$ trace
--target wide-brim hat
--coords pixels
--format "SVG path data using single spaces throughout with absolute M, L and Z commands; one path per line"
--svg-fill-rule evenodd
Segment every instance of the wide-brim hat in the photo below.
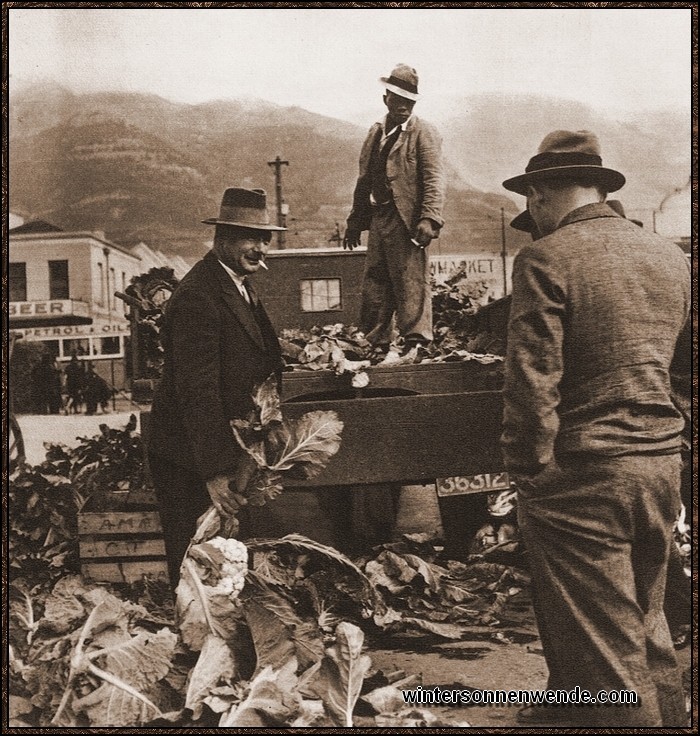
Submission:
M 388 77 L 381 77 L 379 81 L 383 84 L 386 89 L 398 95 L 413 101 L 418 100 L 420 96 L 418 93 L 418 76 L 415 69 L 404 64 L 398 64 L 392 71 Z
M 508 190 L 527 196 L 527 186 L 531 183 L 550 179 L 575 178 L 579 181 L 584 180 L 601 186 L 607 192 L 615 192 L 624 186 L 626 179 L 620 172 L 602 166 L 599 141 L 593 133 L 584 130 L 575 132 L 558 130 L 547 135 L 540 145 L 537 154 L 531 158 L 523 174 L 504 181 L 503 186 Z
M 286 228 L 270 224 L 270 220 L 266 205 L 266 192 L 262 189 L 227 188 L 224 193 L 218 218 L 209 218 L 201 222 L 205 224 L 222 225 L 251 229 L 269 231 L 284 231 Z

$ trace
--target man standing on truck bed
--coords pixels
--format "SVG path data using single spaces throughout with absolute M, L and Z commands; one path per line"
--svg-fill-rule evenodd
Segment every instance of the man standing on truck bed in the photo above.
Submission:
M 385 119 L 371 127 L 361 150 L 358 178 L 343 244 L 350 251 L 360 244 L 361 231 L 369 230 L 359 327 L 379 352 L 385 352 L 392 340 L 393 318 L 396 314 L 396 326 L 407 347 L 431 342 L 433 338 L 431 294 L 427 248 L 443 226 L 442 210 L 444 205 L 445 178 L 440 137 L 433 126 L 413 115 L 413 108 L 418 97 L 418 77 L 415 69 L 400 63 L 389 76 L 379 79 L 386 89 L 383 99 L 388 111 Z
M 638 707 L 613 705 L 584 708 L 531 707 L 522 711 L 518 720 L 533 725 L 574 725 L 596 727 L 682 727 L 687 725 L 683 692 L 663 606 L 665 579 L 674 519 L 679 507 L 681 433 L 684 423 L 671 398 L 669 370 L 677 340 L 690 310 L 690 275 L 685 256 L 676 245 L 625 220 L 604 203 L 607 194 L 621 188 L 626 181 L 621 173 L 603 167 L 597 138 L 589 131 L 555 131 L 547 136 L 523 174 L 503 182 L 506 188 L 527 197 L 527 206 L 541 237 L 521 250 L 514 263 L 512 301 L 505 368 L 503 449 L 506 466 L 517 482 L 519 521 L 532 572 L 536 615 L 549 672 L 548 688 L 572 691 L 577 685 L 595 695 L 600 691 L 631 690 L 640 698 Z

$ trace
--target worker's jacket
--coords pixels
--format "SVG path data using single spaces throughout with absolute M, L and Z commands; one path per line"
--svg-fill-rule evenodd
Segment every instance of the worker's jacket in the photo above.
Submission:
M 691 279 L 686 257 L 677 245 L 622 218 L 604 204 L 589 204 L 568 214 L 553 233 L 523 248 L 515 258 L 505 371 L 503 452 L 508 471 L 529 475 L 536 473 L 561 452 L 613 456 L 633 454 L 673 454 L 680 450 L 684 419 L 672 401 L 670 370 L 678 339 L 690 311 Z
M 445 194 L 445 175 L 441 147 L 441 138 L 435 127 L 413 115 L 407 122 L 388 156 L 387 165 L 387 177 L 393 200 L 400 215 L 409 232 L 413 232 L 420 219 L 428 218 L 441 227 L 444 223 L 442 216 Z M 371 127 L 361 150 L 358 177 L 353 199 L 353 209 L 347 221 L 348 227 L 364 230 L 369 230 L 373 210 L 370 195 L 372 184 L 369 167 L 373 147 L 377 137 L 383 134 L 383 122 L 377 122 Z

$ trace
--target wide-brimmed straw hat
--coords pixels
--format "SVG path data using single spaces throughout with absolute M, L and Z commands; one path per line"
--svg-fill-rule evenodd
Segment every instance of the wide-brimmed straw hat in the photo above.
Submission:
M 536 155 L 531 158 L 523 174 L 504 181 L 503 187 L 526 197 L 528 183 L 550 179 L 573 178 L 600 185 L 607 193 L 616 191 L 625 185 L 625 177 L 619 172 L 602 166 L 602 161 L 599 142 L 596 136 L 589 131 L 566 131 L 558 130 L 547 135 L 541 144 Z
M 262 189 L 227 188 L 224 193 L 218 218 L 209 218 L 203 221 L 204 224 L 225 225 L 249 229 L 272 231 L 279 231 L 286 230 L 286 228 L 270 224 L 270 220 L 266 205 L 266 192 Z
M 404 64 L 398 64 L 392 71 L 389 77 L 381 77 L 379 81 L 389 90 L 398 95 L 413 101 L 418 100 L 420 96 L 418 93 L 418 76 L 415 69 Z

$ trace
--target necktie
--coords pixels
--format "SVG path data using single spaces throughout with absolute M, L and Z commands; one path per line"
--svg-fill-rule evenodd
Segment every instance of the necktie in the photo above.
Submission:
M 401 127 L 397 126 L 395 129 L 380 142 L 380 149 L 382 153 L 386 152 L 386 156 L 390 152 L 399 136 L 402 131 Z

